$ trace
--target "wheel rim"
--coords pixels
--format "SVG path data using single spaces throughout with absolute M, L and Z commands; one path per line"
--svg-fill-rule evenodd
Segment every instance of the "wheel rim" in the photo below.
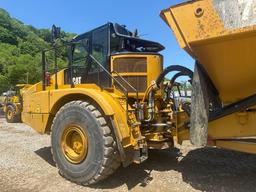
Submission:
M 12 111 L 8 110 L 7 114 L 7 118 L 10 120 L 11 119 L 13 114 Z
M 61 139 L 61 143 L 62 151 L 66 159 L 70 162 L 74 164 L 78 164 L 82 162 L 86 157 L 88 149 L 88 141 L 86 133 L 84 132 L 80 126 L 76 125 L 68 125 L 70 126 L 66 127 L 62 135 Z

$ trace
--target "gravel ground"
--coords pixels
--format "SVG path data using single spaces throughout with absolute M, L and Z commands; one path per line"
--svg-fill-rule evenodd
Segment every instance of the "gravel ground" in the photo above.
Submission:
M 133 164 L 126 168 L 119 168 L 116 173 L 108 179 L 96 185 L 88 187 L 81 186 L 71 183 L 60 176 L 57 169 L 54 164 L 50 152 L 50 136 L 46 135 L 40 135 L 24 124 L 7 124 L 4 119 L 0 119 L 0 192 L 7 192 L 25 191 L 23 192 L 52 191 L 61 192 L 67 191 L 71 192 L 102 191 L 162 191 L 228 191 L 256 191 L 255 176 L 256 178 L 256 156 L 213 148 L 195 149 L 187 143 L 180 148 L 167 151 L 150 151 L 150 157 L 146 162 L 140 165 Z

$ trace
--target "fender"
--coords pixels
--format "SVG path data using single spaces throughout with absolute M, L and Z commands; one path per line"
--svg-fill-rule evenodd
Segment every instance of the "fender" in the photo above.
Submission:
M 97 103 L 101 108 L 105 114 L 106 115 L 111 116 L 109 115 L 114 115 L 114 111 L 112 107 L 109 102 L 109 100 L 114 98 L 110 98 L 109 99 L 110 95 L 103 91 L 97 90 L 98 89 L 78 88 L 72 88 L 70 89 L 62 89 L 54 90 L 50 91 L 50 101 L 49 105 L 50 113 L 55 115 L 58 109 L 62 106 L 63 102 L 68 102 L 73 100 L 77 100 L 81 97 L 86 98 L 86 97 L 91 99 Z
M 120 140 L 125 147 L 131 144 L 131 132 L 130 128 L 127 123 L 125 110 L 119 101 L 112 95 L 108 92 L 100 89 L 90 88 L 71 88 L 69 89 L 65 89 L 51 90 L 49 94 L 49 117 L 47 121 L 46 127 L 42 131 L 43 133 L 50 132 L 52 121 L 54 117 L 60 108 L 65 104 L 71 101 L 76 100 L 90 100 L 95 102 L 99 106 L 106 116 L 108 116 L 112 118 L 115 125 L 112 129 L 117 129 L 114 131 L 116 138 Z

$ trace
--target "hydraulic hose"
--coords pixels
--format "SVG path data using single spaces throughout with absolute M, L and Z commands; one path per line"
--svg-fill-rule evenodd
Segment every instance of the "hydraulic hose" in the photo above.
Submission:
M 182 72 L 179 72 L 175 74 L 170 81 L 170 85 L 169 89 L 173 89 L 171 88 L 173 87 L 176 80 L 178 78 L 181 76 L 188 76 L 188 75 Z M 191 83 L 192 79 L 189 81 L 192 85 L 192 81 Z
M 165 76 L 169 73 L 174 71 L 178 71 L 178 75 L 174 75 L 176 76 L 172 79 L 174 82 L 177 77 L 183 75 L 189 76 L 192 80 L 193 76 L 193 72 L 189 69 L 185 67 L 177 65 L 172 65 L 163 70 L 156 80 L 155 83 L 155 84 L 159 89 L 160 85 L 160 84 L 163 80 Z M 149 91 L 149 95 L 147 94 L 144 96 L 147 96 L 148 95 L 148 118 L 143 121 L 147 122 L 151 122 L 154 118 L 154 109 L 155 105 L 154 101 L 155 97 L 155 90 L 150 88 L 152 88 L 153 87 L 149 87 L 147 91 L 148 94 Z
M 156 83 L 157 87 L 160 87 L 160 83 L 163 81 L 165 76 L 169 73 L 174 71 L 178 71 L 182 73 L 183 75 L 187 75 L 188 76 L 192 79 L 193 79 L 193 71 L 192 71 L 189 69 L 185 67 L 178 65 L 172 65 L 168 67 L 163 70 L 160 74 L 156 80 Z

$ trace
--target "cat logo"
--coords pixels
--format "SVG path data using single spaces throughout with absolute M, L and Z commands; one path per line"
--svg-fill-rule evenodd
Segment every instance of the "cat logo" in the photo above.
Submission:
M 76 84 L 81 84 L 81 77 L 73 77 L 73 83 Z

